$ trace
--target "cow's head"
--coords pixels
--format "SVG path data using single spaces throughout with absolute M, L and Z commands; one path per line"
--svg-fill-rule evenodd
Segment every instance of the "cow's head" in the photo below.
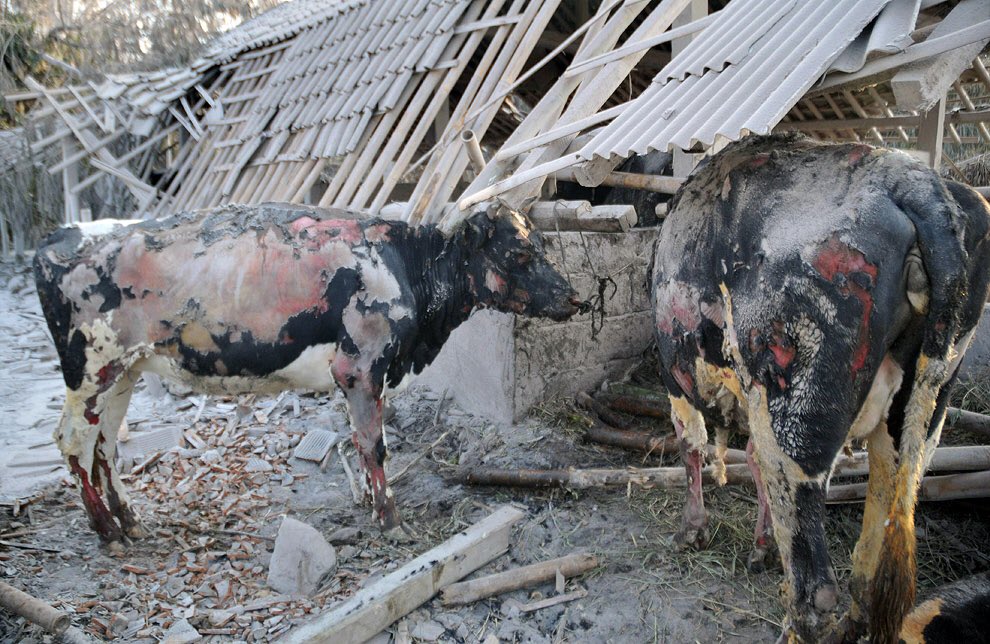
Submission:
M 467 267 L 471 290 L 479 306 L 529 316 L 565 320 L 578 312 L 581 304 L 572 288 L 546 259 L 542 237 L 522 214 L 503 210 L 498 216 L 491 216 L 487 213 L 479 213 L 466 220 L 460 232 L 467 251 Z

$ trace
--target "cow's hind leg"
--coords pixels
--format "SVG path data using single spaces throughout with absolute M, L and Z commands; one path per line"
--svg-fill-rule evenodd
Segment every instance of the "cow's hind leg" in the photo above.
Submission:
M 892 439 L 888 432 L 886 423 L 882 422 L 868 438 L 869 474 L 861 534 L 852 556 L 853 571 L 850 581 L 850 592 L 852 599 L 847 630 L 848 637 L 853 641 L 867 630 L 869 609 L 872 593 L 872 584 L 880 558 L 887 514 L 894 497 L 896 482 L 897 453 Z
M 754 445 L 752 439 L 747 442 L 746 453 L 747 463 L 752 474 L 757 494 L 758 505 L 757 518 L 754 531 L 754 545 L 747 562 L 748 569 L 752 572 L 764 572 L 777 555 L 777 549 L 773 534 L 773 525 L 771 512 L 765 484 L 754 454 Z
M 81 387 L 77 390 L 68 390 L 62 415 L 55 433 L 56 442 L 66 460 L 71 473 L 81 493 L 85 510 L 92 528 L 106 541 L 117 542 L 124 536 L 139 537 L 146 535 L 130 505 L 115 465 L 116 437 L 131 397 L 134 381 L 130 375 L 125 373 L 112 382 Z M 96 391 L 87 396 L 85 392 Z
M 812 426 L 797 417 L 785 418 L 782 413 L 771 415 L 766 398 L 766 389 L 756 385 L 750 392 L 749 417 L 756 458 L 762 473 L 773 518 L 773 530 L 785 576 L 783 593 L 789 619 L 784 634 L 803 642 L 838 642 L 842 638 L 836 614 L 838 591 L 828 552 L 824 529 L 826 485 L 831 464 L 841 447 L 844 434 L 838 423 L 831 428 L 823 421 Z M 818 437 L 820 452 L 810 459 L 792 450 L 792 446 L 807 445 L 812 435 Z M 777 437 L 786 437 L 794 443 L 781 445 Z M 775 409 L 788 407 L 786 402 Z
M 702 469 L 704 461 L 704 452 L 707 441 L 707 432 L 702 414 L 685 398 L 670 396 L 672 413 L 672 419 L 679 442 L 681 457 L 686 469 L 687 487 L 681 527 L 674 537 L 675 546 L 702 549 L 708 546 L 710 538 L 707 513 L 704 504 L 702 490 Z

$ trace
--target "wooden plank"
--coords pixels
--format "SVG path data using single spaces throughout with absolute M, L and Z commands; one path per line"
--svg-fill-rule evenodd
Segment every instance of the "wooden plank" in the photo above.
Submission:
M 358 592 L 348 600 L 329 612 L 287 634 L 282 641 L 288 644 L 314 644 L 318 643 L 361 644 L 430 599 L 440 590 L 477 569 L 506 551 L 511 527 L 524 516 L 523 512 L 510 506 L 503 506 L 488 517 Z
M 587 202 L 536 202 L 528 215 L 534 224 L 542 230 L 551 231 L 624 232 L 636 224 L 637 218 L 635 208 L 631 205 L 603 205 L 591 207 Z M 570 204 L 582 204 L 588 208 L 579 207 L 573 208 Z M 557 204 L 566 204 L 563 208 Z

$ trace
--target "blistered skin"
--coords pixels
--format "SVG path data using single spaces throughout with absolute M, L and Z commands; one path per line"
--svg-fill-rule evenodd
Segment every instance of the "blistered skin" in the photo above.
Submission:
M 546 261 L 539 236 L 518 213 L 473 216 L 449 239 L 432 227 L 410 227 L 400 222 L 335 220 L 324 210 L 268 203 L 253 207 L 232 207 L 121 226 L 100 237 L 74 227 L 55 232 L 37 252 L 35 269 L 41 303 L 58 351 L 67 387 L 67 401 L 55 437 L 79 484 L 93 528 L 110 541 L 142 532 L 112 466 L 117 427 L 124 415 L 137 372 L 154 372 L 209 393 L 277 392 L 288 388 L 326 391 L 339 386 L 346 396 L 356 445 L 375 512 L 384 527 L 393 527 L 399 520 L 384 471 L 387 452 L 382 431 L 382 403 L 386 391 L 397 389 L 434 359 L 448 336 L 475 308 L 484 307 L 563 320 L 577 311 L 575 293 Z
M 745 420 L 773 518 L 773 532 L 784 568 L 789 637 L 807 641 L 833 641 L 869 628 L 874 641 L 894 641 L 903 612 L 914 601 L 913 511 L 919 477 L 941 431 L 947 387 L 988 294 L 990 207 L 972 190 L 946 181 L 906 155 L 862 145 L 823 146 L 794 136 L 751 137 L 729 146 L 694 173 L 674 199 L 655 251 L 651 285 L 662 376 L 670 392 L 675 425 L 681 424 L 689 472 L 699 468 L 692 457 L 707 441 L 706 424 Z M 851 619 L 840 625 L 834 610 L 839 599 L 822 528 L 827 481 L 840 447 L 851 439 L 870 439 L 871 477 L 863 533 L 854 558 Z M 692 535 L 705 533 L 700 489 L 690 488 L 684 524 Z M 769 518 L 761 504 L 756 551 L 767 544 Z

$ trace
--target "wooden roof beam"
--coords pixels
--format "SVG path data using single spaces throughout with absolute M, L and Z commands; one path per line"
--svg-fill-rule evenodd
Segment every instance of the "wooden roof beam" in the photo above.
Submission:
M 913 64 L 899 71 L 890 81 L 897 105 L 901 110 L 926 112 L 942 98 L 961 73 L 968 68 L 973 60 L 990 40 L 990 36 L 987 38 L 962 46 Z M 977 23 L 986 18 L 990 9 L 990 0 L 962 0 L 932 31 L 930 39 L 952 34 L 966 27 Z

